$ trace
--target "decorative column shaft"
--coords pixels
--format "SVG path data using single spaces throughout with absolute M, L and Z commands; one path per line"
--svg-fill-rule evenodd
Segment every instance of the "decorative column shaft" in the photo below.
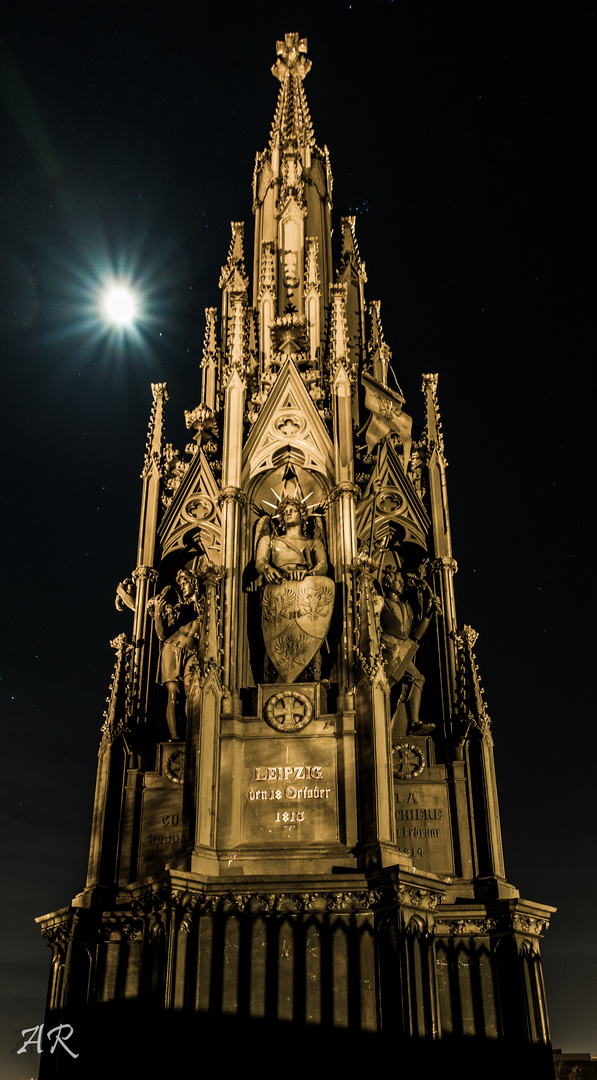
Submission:
M 226 573 L 224 589 L 222 621 L 223 631 L 223 679 L 224 689 L 232 694 L 232 698 L 225 710 L 229 711 L 238 701 L 238 689 L 239 667 L 237 663 L 238 651 L 238 613 L 239 591 L 238 554 L 240 549 L 241 527 L 242 515 L 247 502 L 245 494 L 238 487 L 228 486 L 223 491 L 221 497 L 222 511 L 223 563 Z
M 344 586 L 342 600 L 342 640 L 340 656 L 340 676 L 341 698 L 345 709 L 354 709 L 355 662 L 354 621 L 354 599 L 352 566 L 356 557 L 356 539 L 355 506 L 359 491 L 354 483 L 344 482 L 336 486 L 332 491 L 330 496 L 336 505 L 336 527 L 339 540 L 338 550 L 340 555 L 339 578 Z
M 238 600 L 239 578 L 238 553 L 240 549 L 240 521 L 241 501 L 245 498 L 240 489 L 243 429 L 246 382 L 237 368 L 233 368 L 226 389 L 222 473 L 222 566 L 225 571 L 222 622 L 223 632 L 223 684 L 230 692 L 236 679 L 236 632 L 238 621 Z
M 136 585 L 136 596 L 133 629 L 133 642 L 135 649 L 131 693 L 131 706 L 134 712 L 143 715 L 147 687 L 142 685 L 143 671 L 147 672 L 149 666 L 148 661 L 152 638 L 150 623 L 147 607 L 151 589 L 158 580 L 158 571 L 149 566 L 141 565 L 136 568 L 132 575 Z
M 336 512 L 341 564 L 338 568 L 344 585 L 342 637 L 340 683 L 345 708 L 354 708 L 354 607 L 352 566 L 356 556 L 356 534 L 355 503 L 360 491 L 354 484 L 354 453 L 352 419 L 352 397 L 353 387 L 349 371 L 348 335 L 346 319 L 347 286 L 342 284 L 330 287 L 330 364 L 332 372 L 332 392 L 334 407 L 334 450 L 336 486 L 331 495 L 338 502 Z
M 141 673 L 149 668 L 145 661 L 146 643 L 150 638 L 147 605 L 149 584 L 157 579 L 157 574 L 153 569 L 156 558 L 156 540 L 162 488 L 163 466 L 163 407 L 168 398 L 167 384 L 161 383 L 151 385 L 154 402 L 150 419 L 144 465 L 141 476 L 143 483 L 137 556 L 137 567 L 133 574 L 137 587 L 136 592 L 133 631 L 133 641 L 135 652 L 133 667 L 132 700 L 133 709 L 142 712 L 144 689 L 141 685 Z

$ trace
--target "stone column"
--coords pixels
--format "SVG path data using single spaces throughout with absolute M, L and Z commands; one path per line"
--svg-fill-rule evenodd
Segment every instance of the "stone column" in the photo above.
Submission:
M 222 510 L 222 537 L 223 543 L 222 560 L 226 575 L 224 583 L 222 616 L 223 684 L 224 690 L 223 711 L 240 713 L 240 700 L 238 682 L 238 635 L 240 566 L 238 562 L 243 512 L 247 502 L 246 496 L 238 487 L 229 486 L 223 489 L 220 499 Z
M 388 691 L 379 641 L 378 622 L 374 603 L 376 594 L 374 587 L 375 567 L 372 559 L 361 556 L 353 565 L 358 600 L 356 616 L 356 655 L 360 676 L 356 690 L 359 801 L 359 847 L 364 868 L 370 869 L 410 862 L 410 858 L 401 854 L 396 845 L 396 837 Z
M 140 720 L 144 720 L 147 703 L 147 682 L 150 665 L 150 657 L 152 633 L 147 607 L 148 601 L 153 593 L 159 576 L 158 571 L 149 566 L 140 565 L 133 572 L 132 576 L 136 586 L 135 607 L 133 625 L 133 641 L 134 651 L 130 706 Z M 142 684 L 143 676 L 145 684 Z
M 238 597 L 240 574 L 239 564 L 241 512 L 246 502 L 246 497 L 240 488 L 244 413 L 246 386 L 245 379 L 237 367 L 233 367 L 226 387 L 225 414 L 222 465 L 222 492 L 219 500 L 222 510 L 222 553 L 221 564 L 225 573 L 222 606 L 224 712 L 239 711 L 240 707 L 236 671 L 238 612 Z M 242 347 L 240 325 L 241 313 L 236 304 L 235 313 L 239 322 L 238 332 L 231 345 L 231 351 L 241 365 Z
M 342 588 L 341 619 L 342 617 L 340 663 L 340 708 L 347 709 L 354 709 L 355 669 L 354 626 L 354 600 L 352 566 L 356 557 L 356 539 L 355 504 L 360 491 L 353 483 L 345 482 L 337 485 L 332 491 L 330 496 L 335 504 L 336 516 L 336 534 L 339 539 L 337 546 L 338 564 L 336 568 L 337 581 L 341 582 Z

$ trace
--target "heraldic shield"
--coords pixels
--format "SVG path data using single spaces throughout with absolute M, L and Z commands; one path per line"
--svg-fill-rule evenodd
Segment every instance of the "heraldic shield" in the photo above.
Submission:
M 264 590 L 262 608 L 262 629 L 267 652 L 282 681 L 288 683 L 293 682 L 315 655 L 325 639 L 331 621 L 335 592 L 334 582 L 326 576 L 309 576 L 300 581 L 289 580 L 278 584 L 267 584 Z

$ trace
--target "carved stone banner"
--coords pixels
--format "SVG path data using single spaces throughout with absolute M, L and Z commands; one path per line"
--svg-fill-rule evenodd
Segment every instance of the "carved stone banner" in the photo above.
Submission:
M 289 580 L 279 584 L 268 584 L 264 590 L 262 609 L 262 629 L 267 652 L 274 666 L 284 682 L 292 683 L 313 658 L 322 644 L 329 629 L 333 607 L 335 592 L 333 580 L 324 576 L 312 576 L 299 581 Z

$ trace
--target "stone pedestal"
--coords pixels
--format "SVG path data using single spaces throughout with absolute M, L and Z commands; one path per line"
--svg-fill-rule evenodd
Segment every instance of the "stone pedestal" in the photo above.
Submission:
M 98 1062 L 120 1057 L 119 1037 L 126 1029 L 149 1060 L 148 1044 L 160 1055 L 166 1038 L 177 1053 L 201 1031 L 203 1049 L 213 1048 L 224 1034 L 233 1041 L 219 1052 L 250 1073 L 266 1037 L 268 1054 L 318 1052 L 317 1065 L 349 1064 L 352 1052 L 378 1052 L 386 1046 L 400 1047 L 404 1060 L 424 1068 L 461 1063 L 460 1076 L 474 1075 L 463 1068 L 483 1065 L 483 1076 L 500 1076 L 494 1065 L 518 1075 L 521 1063 L 533 1066 L 532 1077 L 551 1077 L 544 1036 L 546 1019 L 537 943 L 551 910 L 523 901 L 480 902 L 460 896 L 462 886 L 413 868 L 382 871 L 368 879 L 359 873 L 237 876 L 202 884 L 195 875 L 174 872 L 121 892 L 112 911 L 97 912 L 73 908 L 44 919 L 44 933 L 54 946 L 53 982 L 50 991 L 50 1021 L 72 1023 L 90 1054 L 84 1035 L 101 1022 L 102 1044 L 77 1074 L 68 1061 L 44 1062 L 40 1076 L 93 1075 Z M 156 1032 L 139 1032 L 140 1017 L 154 1014 L 160 1021 Z M 115 999 L 116 986 L 125 991 L 118 1004 Z
M 353 849 L 356 839 L 356 806 L 354 790 L 355 760 L 354 712 L 330 714 L 322 712 L 322 691 L 319 684 L 305 683 L 259 685 L 256 692 L 257 716 L 227 716 L 222 718 L 219 821 L 220 871 L 221 875 L 264 874 L 331 873 L 337 867 L 358 868 Z

